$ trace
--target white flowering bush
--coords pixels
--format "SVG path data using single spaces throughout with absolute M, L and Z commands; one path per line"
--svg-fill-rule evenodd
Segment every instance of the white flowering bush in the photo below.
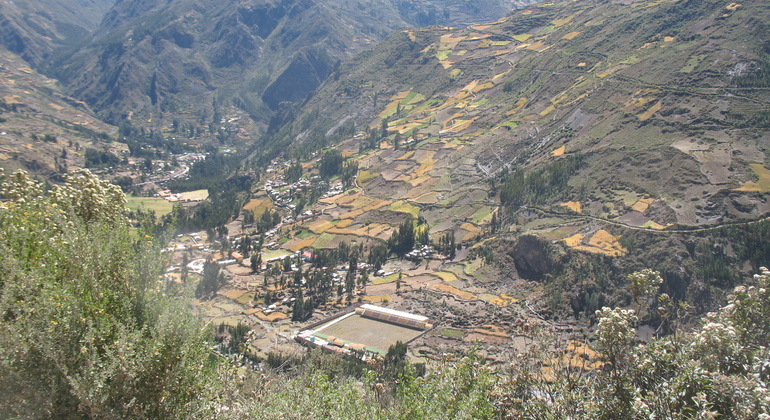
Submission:
M 5 177 L 0 194 L 3 201 L 0 207 L 0 375 L 0 406 L 4 407 L 4 416 L 42 418 L 154 418 L 187 417 L 208 407 L 210 399 L 206 397 L 217 376 L 209 376 L 208 352 L 197 322 L 184 303 L 165 296 L 158 279 L 163 267 L 158 250 L 150 242 L 131 240 L 126 219 L 125 199 L 119 189 L 86 172 L 76 174 L 48 192 L 22 171 Z
M 652 297 L 657 294 L 663 281 L 659 272 L 649 269 L 644 269 L 628 275 L 627 279 L 632 296 L 636 299 L 638 297 Z
M 597 310 L 596 315 L 599 320 L 596 336 L 597 338 L 597 350 L 605 354 L 613 364 L 625 358 L 625 350 L 628 349 L 635 336 L 634 326 L 638 320 L 634 311 L 625 309 L 604 307 L 602 310 Z

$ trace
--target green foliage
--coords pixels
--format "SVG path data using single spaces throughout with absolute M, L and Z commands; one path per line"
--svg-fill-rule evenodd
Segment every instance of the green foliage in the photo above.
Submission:
M 456 253 L 456 248 L 455 235 L 453 230 L 452 230 L 440 236 L 438 243 L 436 247 L 437 251 L 447 256 L 450 260 L 454 260 Z
M 120 163 L 120 159 L 112 153 L 90 148 L 86 148 L 85 155 L 85 166 L 88 168 L 99 168 L 112 166 L 116 166 Z
M 293 183 L 299 180 L 302 175 L 303 171 L 302 165 L 298 160 L 289 166 L 284 172 L 284 178 L 285 182 L 289 183 Z
M 413 219 L 407 219 L 399 225 L 399 226 L 388 241 L 388 247 L 391 252 L 396 254 L 402 256 L 409 252 L 414 248 L 415 240 L 415 229 Z
M 337 149 L 331 149 L 324 153 L 319 163 L 319 173 L 322 178 L 327 179 L 339 174 L 341 172 L 344 159 L 341 154 Z
M 770 53 L 760 53 L 759 59 L 757 63 L 750 63 L 753 65 L 747 71 L 733 78 L 732 82 L 739 87 L 765 88 L 770 87 Z
M 66 183 L 45 194 L 41 185 L 18 173 L 6 179 L 1 194 L 6 201 L 0 204 L 0 328 L 0 373 L 5 379 L 0 387 L 0 402 L 9 416 L 61 418 L 92 417 L 144 417 L 163 418 L 196 416 L 210 403 L 209 391 L 215 387 L 205 345 L 195 321 L 185 303 L 164 294 L 159 276 L 163 271 L 158 245 L 148 236 L 135 241 L 129 237 L 123 193 L 117 188 L 85 172 L 67 178 Z
M 522 171 L 517 171 L 506 179 L 501 187 L 500 194 L 501 203 L 506 206 L 540 205 L 546 203 L 565 194 L 568 190 L 568 180 L 580 167 L 584 157 L 579 154 L 557 160 L 544 168 L 526 173 Z
M 367 262 L 372 265 L 375 272 L 381 269 L 383 264 L 387 261 L 389 252 L 387 245 L 379 243 L 371 246 L 370 251 L 367 257 Z
M 221 272 L 219 265 L 216 261 L 209 259 L 204 263 L 202 277 L 196 288 L 195 295 L 199 298 L 208 297 L 215 293 L 225 282 L 224 272 Z
M 340 177 L 343 183 L 345 189 L 351 188 L 354 184 L 355 178 L 357 176 L 359 169 L 359 165 L 357 161 L 346 161 L 342 166 L 340 173 Z

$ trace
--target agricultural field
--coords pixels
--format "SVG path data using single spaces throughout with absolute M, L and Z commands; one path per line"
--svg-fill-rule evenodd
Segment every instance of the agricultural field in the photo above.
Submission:
M 327 340 L 330 336 L 335 337 L 347 343 L 363 344 L 370 350 L 381 354 L 385 354 L 389 346 L 396 343 L 397 341 L 406 342 L 420 335 L 423 331 L 392 324 L 372 319 L 366 318 L 356 314 L 345 318 L 339 321 L 333 320 L 329 324 L 319 326 L 315 331 L 314 336 Z
M 169 213 L 173 210 L 174 203 L 171 202 L 163 198 L 157 197 L 138 197 L 130 195 L 126 197 L 127 203 L 127 207 L 131 210 L 135 211 L 138 210 L 155 212 L 156 217 L 161 217 Z

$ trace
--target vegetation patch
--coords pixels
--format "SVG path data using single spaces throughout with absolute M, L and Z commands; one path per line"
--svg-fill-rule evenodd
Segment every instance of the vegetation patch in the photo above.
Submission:
M 568 202 L 559 203 L 561 204 L 559 205 L 567 208 L 573 211 L 573 212 L 580 213 L 582 212 L 582 207 L 580 202 L 570 201 Z
M 525 33 L 521 33 L 523 34 L 518 34 L 513 36 L 513 38 L 517 41 L 521 42 L 525 42 L 530 39 L 533 35 L 531 34 Z
M 581 31 L 573 31 L 575 32 L 571 32 L 563 36 L 562 39 L 571 40 L 573 39 L 582 33 Z
M 236 300 L 238 303 L 244 305 L 253 300 L 255 295 L 255 292 L 249 292 L 242 295 L 238 298 Z
M 380 175 L 366 170 L 360 170 L 359 173 L 357 180 L 358 184 L 362 187 L 366 186 L 379 176 Z
M 208 199 L 209 194 L 207 189 L 203 189 L 199 190 L 191 191 L 181 193 L 181 199 L 190 201 L 199 200 L 197 201 Z
M 377 285 L 387 284 L 390 283 L 395 282 L 398 278 L 400 274 L 401 273 L 393 273 L 391 274 L 386 276 L 378 277 L 373 277 L 372 280 L 372 284 Z
M 637 211 L 641 213 L 644 213 L 654 201 L 654 199 L 652 198 L 642 198 L 638 200 L 631 207 L 632 210 Z
M 322 219 L 318 219 L 308 224 L 307 227 L 309 230 L 316 234 L 320 234 L 334 227 L 333 223 L 327 220 Z
M 495 207 L 483 206 L 477 210 L 470 216 L 471 222 L 477 225 L 484 224 L 490 222 L 493 214 L 496 209 Z
M 315 244 L 316 238 L 315 236 L 312 236 L 305 238 L 298 241 L 288 246 L 288 249 L 295 252 L 311 246 Z
M 255 316 L 261 320 L 270 322 L 274 322 L 286 319 L 290 318 L 287 314 L 280 312 L 273 312 L 267 315 L 260 311 L 255 313 Z
M 552 156 L 556 157 L 564 155 L 564 154 L 566 150 L 566 145 L 564 145 L 552 151 L 551 154 Z
M 272 200 L 266 198 L 262 199 L 256 199 L 256 198 L 248 201 L 246 205 L 243 207 L 245 210 L 249 210 L 253 212 L 258 217 L 267 210 L 272 207 Z
M 584 237 L 584 235 L 580 234 L 575 234 L 573 235 L 563 239 L 566 245 L 573 248 L 581 244 L 582 241 Z
M 236 300 L 246 293 L 248 293 L 248 290 L 236 289 L 232 289 L 222 293 L 220 294 L 232 300 Z
M 652 106 L 646 111 L 641 114 L 638 115 L 638 117 L 641 121 L 645 121 L 652 117 L 652 116 L 660 110 L 662 106 L 662 102 L 659 101 Z
M 420 207 L 414 205 L 404 200 L 400 200 L 390 205 L 387 209 L 391 211 L 405 213 L 411 215 L 415 220 L 418 216 L 420 211 Z
M 753 163 L 749 165 L 758 177 L 758 181 L 751 181 L 744 183 L 744 185 L 736 189 L 736 191 L 759 192 L 770 192 L 770 171 L 761 164 L 759 163 Z
M 657 230 L 661 230 L 666 229 L 667 226 L 662 225 L 654 221 L 650 220 L 642 225 L 641 227 L 654 229 Z
M 450 272 L 446 271 L 440 271 L 438 272 L 434 272 L 433 274 L 441 279 L 446 282 L 450 282 L 458 280 L 458 278 L 455 273 Z
M 155 212 L 156 217 L 161 217 L 171 212 L 173 209 L 174 204 L 162 198 L 156 197 L 144 197 L 126 196 L 127 203 L 126 204 L 129 210 L 135 211 L 140 210 L 145 211 L 143 212 L 151 211 Z
M 461 330 L 455 329 L 442 329 L 438 334 L 449 338 L 462 338 L 465 334 L 465 332 Z
M 437 284 L 432 287 L 433 289 L 449 293 L 458 297 L 465 300 L 470 300 L 478 298 L 477 296 L 471 293 L 464 291 L 458 289 L 452 286 L 443 283 L 441 284 Z
M 572 248 L 574 249 L 594 253 L 599 253 L 611 256 L 621 256 L 626 254 L 627 250 L 620 243 L 620 238 L 614 236 L 605 230 L 602 229 L 596 232 L 589 240 L 588 245 L 578 245 Z
M 324 248 L 328 247 L 331 242 L 335 239 L 335 235 L 333 235 L 326 233 L 322 233 L 316 240 L 313 244 L 313 247 L 318 248 Z

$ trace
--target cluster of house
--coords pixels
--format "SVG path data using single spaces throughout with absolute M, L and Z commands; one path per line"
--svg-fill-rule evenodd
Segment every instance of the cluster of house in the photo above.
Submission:
M 411 251 L 405 255 L 405 259 L 412 261 L 419 261 L 432 255 L 436 252 L 430 245 L 423 245 L 419 247 L 416 247 Z
M 307 178 L 303 178 L 293 183 L 289 184 L 283 181 L 282 177 L 275 177 L 277 178 L 265 181 L 265 190 L 275 205 L 279 207 L 287 207 L 293 210 L 295 206 L 289 203 L 293 200 L 294 193 L 300 193 L 311 185 L 311 181 Z

